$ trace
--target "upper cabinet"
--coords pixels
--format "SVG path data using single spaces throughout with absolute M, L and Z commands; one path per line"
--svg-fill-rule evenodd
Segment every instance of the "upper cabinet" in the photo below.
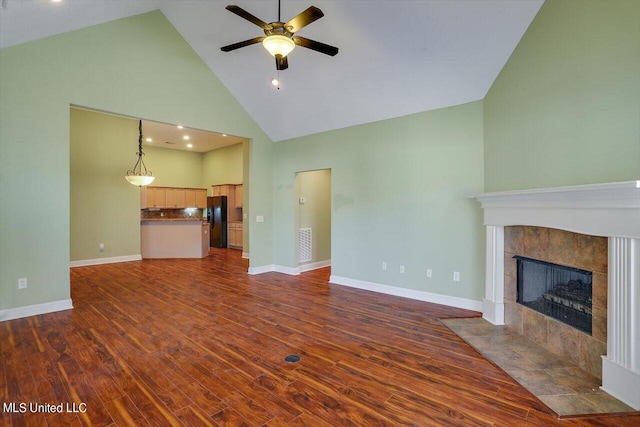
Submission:
M 150 208 L 164 208 L 166 200 L 166 189 L 163 187 L 153 187 L 145 186 L 140 188 L 141 205 L 141 209 Z
M 176 209 L 189 208 L 198 208 L 202 209 L 207 207 L 207 189 L 166 187 L 155 187 L 147 186 L 140 189 L 141 201 L 141 209 L 158 208 Z
M 242 208 L 243 206 L 243 185 L 241 184 L 235 186 L 235 207 L 238 208 Z
M 185 189 L 185 203 L 186 207 L 207 208 L 207 193 L 206 189 Z

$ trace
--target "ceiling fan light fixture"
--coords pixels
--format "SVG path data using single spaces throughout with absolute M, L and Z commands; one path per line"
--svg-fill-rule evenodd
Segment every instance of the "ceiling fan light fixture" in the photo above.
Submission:
M 273 35 L 266 37 L 263 41 L 263 45 L 268 52 L 274 57 L 278 56 L 285 57 L 294 49 L 295 45 L 294 41 L 290 38 L 282 35 Z

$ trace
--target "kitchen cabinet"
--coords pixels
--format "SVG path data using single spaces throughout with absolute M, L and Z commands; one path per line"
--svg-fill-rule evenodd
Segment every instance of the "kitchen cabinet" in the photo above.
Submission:
M 203 209 L 207 207 L 207 190 L 202 188 L 157 187 L 146 186 L 140 188 L 141 205 L 141 209 L 160 208 L 172 209 L 195 208 Z
M 205 189 L 196 189 L 196 207 L 199 208 L 206 208 L 207 206 L 207 190 Z
M 242 222 L 228 222 L 228 246 L 234 248 L 243 248 L 243 226 Z
M 186 194 L 186 189 L 182 188 L 166 188 L 166 194 L 165 199 L 166 197 L 165 206 L 167 208 L 186 208 L 185 200 Z
M 207 194 L 206 189 L 198 189 L 186 188 L 185 191 L 185 207 L 190 208 L 198 208 L 202 209 L 207 207 Z
M 140 188 L 141 205 L 141 209 L 152 208 L 164 208 L 166 201 L 166 189 L 163 187 L 153 187 L 145 186 Z
M 212 195 L 215 196 L 229 196 L 231 192 L 233 186 L 228 184 L 224 185 L 213 185 L 212 188 Z
M 235 186 L 235 207 L 238 208 L 242 208 L 243 206 L 243 185 L 241 184 Z

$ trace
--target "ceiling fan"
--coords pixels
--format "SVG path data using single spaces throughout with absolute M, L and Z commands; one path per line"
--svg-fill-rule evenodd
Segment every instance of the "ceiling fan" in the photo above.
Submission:
M 284 70 L 288 68 L 288 64 L 287 55 L 293 50 L 296 45 L 329 55 L 334 57 L 338 52 L 338 48 L 319 42 L 295 35 L 293 34 L 325 15 L 319 8 L 312 6 L 285 23 L 281 21 L 280 14 L 280 0 L 278 2 L 278 21 L 267 23 L 256 17 L 238 6 L 232 5 L 225 6 L 227 10 L 249 21 L 263 29 L 265 36 L 257 37 L 222 47 L 221 50 L 227 52 L 235 50 L 243 47 L 262 42 L 264 47 L 275 57 L 277 70 Z

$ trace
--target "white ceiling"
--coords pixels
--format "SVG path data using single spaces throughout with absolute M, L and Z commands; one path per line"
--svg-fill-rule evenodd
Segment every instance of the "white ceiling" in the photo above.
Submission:
M 147 120 L 143 120 L 143 145 L 153 147 L 181 150 L 203 153 L 243 142 L 243 139 L 235 136 L 205 131 L 186 127 L 180 128 L 176 125 L 171 125 Z
M 227 53 L 220 51 L 221 46 L 263 35 L 261 28 L 223 9 L 228 4 L 236 4 L 266 22 L 277 21 L 277 0 L 63 0 L 56 4 L 48 0 L 4 0 L 5 8 L 0 11 L 0 47 L 5 47 L 72 30 L 157 9 L 161 11 L 268 135 L 275 141 L 475 101 L 483 98 L 543 3 L 537 0 L 282 0 L 282 18 L 285 22 L 312 5 L 321 8 L 325 16 L 301 30 L 298 35 L 339 47 L 338 56 L 330 57 L 298 46 L 289 56 L 289 69 L 280 72 L 280 91 L 269 83 L 277 75 L 274 59 L 258 44 Z

